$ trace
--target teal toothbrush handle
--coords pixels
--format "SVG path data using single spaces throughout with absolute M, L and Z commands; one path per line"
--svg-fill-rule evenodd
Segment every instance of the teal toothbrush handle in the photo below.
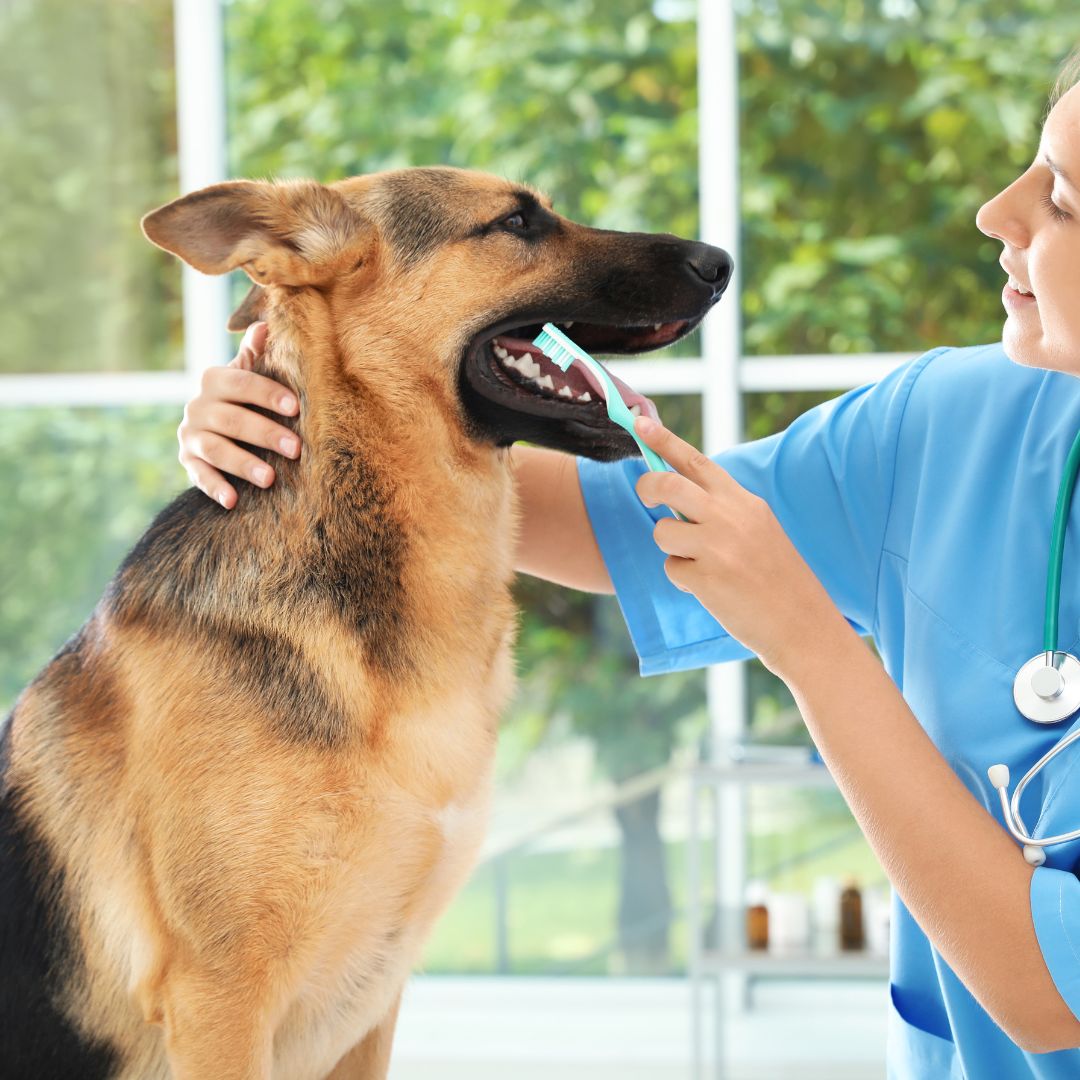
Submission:
M 641 440 L 632 429 L 630 432 L 638 444 L 644 458 L 651 471 L 659 472 L 674 471 L 661 457 Z M 690 520 L 673 508 L 669 507 L 676 518 L 683 521 Z
M 631 413 L 603 366 L 550 323 L 545 323 L 540 334 L 532 341 L 564 372 L 575 360 L 588 368 L 600 382 L 604 389 L 603 395 L 609 418 L 628 432 L 637 444 L 650 470 L 659 472 L 674 471 L 661 457 L 641 440 L 634 429 L 635 416 Z M 683 521 L 690 520 L 673 508 L 669 507 L 676 518 Z

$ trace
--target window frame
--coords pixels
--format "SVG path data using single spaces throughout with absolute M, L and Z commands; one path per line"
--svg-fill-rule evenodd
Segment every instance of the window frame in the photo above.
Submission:
M 708 0 L 697 5 L 698 56 L 710 61 L 698 64 L 700 235 L 732 252 L 735 267 L 726 298 L 701 328 L 701 356 L 687 359 L 611 361 L 608 368 L 646 394 L 698 394 L 701 398 L 704 452 L 712 455 L 744 439 L 742 395 L 758 391 L 844 390 L 879 379 L 914 354 L 885 353 L 855 355 L 743 356 L 740 312 L 738 62 L 734 0 Z M 76 373 L 0 375 L 0 407 L 135 405 L 185 403 L 193 394 L 203 369 L 226 361 L 236 346 L 224 328 L 229 314 L 228 276 L 208 277 L 183 266 L 184 369 L 174 372 Z M 225 75 L 222 0 L 174 0 L 179 176 L 180 191 L 191 191 L 227 179 Z M 707 671 L 707 697 L 712 736 L 712 766 L 731 763 L 728 747 L 744 733 L 747 710 L 746 663 L 713 664 Z M 719 795 L 720 834 L 716 846 L 716 877 L 721 903 L 740 904 L 746 865 L 744 797 L 734 784 Z

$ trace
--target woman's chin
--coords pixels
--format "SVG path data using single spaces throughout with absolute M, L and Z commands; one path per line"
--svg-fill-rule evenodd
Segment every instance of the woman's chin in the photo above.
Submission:
M 1005 323 L 1002 335 L 1003 351 L 1010 360 L 1023 366 L 1080 375 L 1080 341 L 1075 348 L 1070 348 L 1055 340 L 1051 340 L 1043 331 L 1041 324 L 1031 327 L 1020 326 L 1011 316 Z

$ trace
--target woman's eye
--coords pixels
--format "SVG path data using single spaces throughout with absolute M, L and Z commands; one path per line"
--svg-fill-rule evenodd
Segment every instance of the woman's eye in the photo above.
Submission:
M 1071 215 L 1060 207 L 1053 201 L 1051 191 L 1043 194 L 1042 200 L 1044 205 L 1052 217 L 1059 221 L 1065 221 L 1069 219 Z
M 511 229 L 520 230 L 526 229 L 527 227 L 524 217 L 521 213 L 516 213 L 503 220 L 503 225 Z

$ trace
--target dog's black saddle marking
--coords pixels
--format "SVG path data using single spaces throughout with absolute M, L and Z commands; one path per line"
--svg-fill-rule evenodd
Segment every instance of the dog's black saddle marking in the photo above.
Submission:
M 54 868 L 46 866 L 47 850 L 20 816 L 15 794 L 8 783 L 9 742 L 13 716 L 0 723 L 0 1076 L 5 1080 L 106 1080 L 116 1070 L 115 1054 L 106 1046 L 86 1040 L 53 1004 L 65 975 L 70 974 L 77 962 L 55 882 Z

